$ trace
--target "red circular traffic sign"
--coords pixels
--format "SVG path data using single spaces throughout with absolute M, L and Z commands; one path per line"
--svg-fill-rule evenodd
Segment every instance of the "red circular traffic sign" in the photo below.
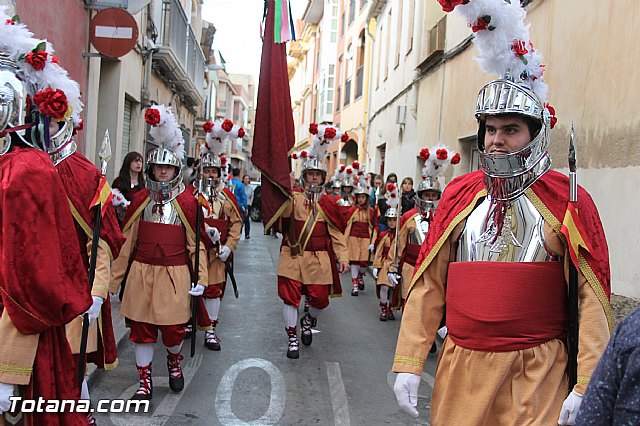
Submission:
M 98 52 L 105 56 L 116 58 L 123 56 L 133 49 L 136 43 L 138 36 L 138 27 L 134 17 L 125 10 L 114 8 L 108 8 L 97 13 L 92 19 L 90 23 L 90 38 L 91 42 Z

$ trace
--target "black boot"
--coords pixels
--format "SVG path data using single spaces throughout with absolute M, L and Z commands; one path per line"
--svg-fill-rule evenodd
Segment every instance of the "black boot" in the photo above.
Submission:
M 287 333 L 289 340 L 287 352 L 287 358 L 294 359 L 299 359 L 299 348 L 297 336 L 297 327 L 293 326 L 295 327 L 285 328 L 285 330 Z
M 217 335 L 215 329 L 218 322 L 216 319 L 211 322 L 212 330 L 205 330 L 205 341 L 204 345 L 209 349 L 215 351 L 220 351 L 221 349 L 220 340 Z
M 169 373 L 169 385 L 170 389 L 174 392 L 181 392 L 184 387 L 184 379 L 181 368 L 181 362 L 183 359 L 182 353 L 173 354 L 167 351 L 167 365 Z
M 307 313 L 306 315 L 302 317 L 300 322 L 301 326 L 301 339 L 302 343 L 306 346 L 310 346 L 312 342 L 313 335 L 312 334 L 312 327 L 316 326 L 317 322 L 316 318 L 311 317 L 311 315 Z
M 134 394 L 131 399 L 136 400 L 150 400 L 152 397 L 152 378 L 151 374 L 152 368 L 151 369 L 151 363 L 147 366 L 137 366 L 140 378 L 140 382 L 138 390 Z

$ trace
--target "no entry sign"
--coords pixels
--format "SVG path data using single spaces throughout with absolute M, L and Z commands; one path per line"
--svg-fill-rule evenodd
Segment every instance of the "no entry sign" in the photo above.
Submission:
M 98 52 L 108 57 L 117 58 L 123 56 L 133 49 L 136 43 L 138 36 L 138 29 L 136 21 L 131 14 L 124 10 L 115 8 L 109 8 L 101 11 L 96 14 L 91 21 L 90 26 L 90 38 L 91 42 Z

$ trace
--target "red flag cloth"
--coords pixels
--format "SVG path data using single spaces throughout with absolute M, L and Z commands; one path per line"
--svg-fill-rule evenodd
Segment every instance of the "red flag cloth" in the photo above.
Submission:
M 288 72 L 286 57 L 286 47 L 284 43 L 274 44 L 274 38 L 275 0 L 269 0 L 263 43 L 262 58 L 259 82 L 253 146 L 252 153 L 252 162 L 262 172 L 261 191 L 262 214 L 266 232 L 271 225 L 272 220 L 289 197 L 291 192 L 289 151 L 293 148 L 295 141 L 295 132 L 291 106 Z

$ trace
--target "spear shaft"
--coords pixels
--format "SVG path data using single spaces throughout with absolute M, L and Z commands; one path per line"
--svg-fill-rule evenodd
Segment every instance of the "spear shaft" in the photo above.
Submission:
M 569 318 L 567 344 L 568 356 L 568 370 L 569 392 L 571 391 L 577 382 L 577 365 L 579 334 L 578 289 L 578 267 L 571 258 L 569 264 L 569 277 L 568 308 Z M 569 162 L 569 181 L 570 185 L 569 192 L 569 202 L 575 204 L 578 200 L 577 159 L 575 143 L 575 137 L 574 126 L 572 122 L 570 138 L 568 162 Z M 576 257 L 580 254 L 576 252 Z

